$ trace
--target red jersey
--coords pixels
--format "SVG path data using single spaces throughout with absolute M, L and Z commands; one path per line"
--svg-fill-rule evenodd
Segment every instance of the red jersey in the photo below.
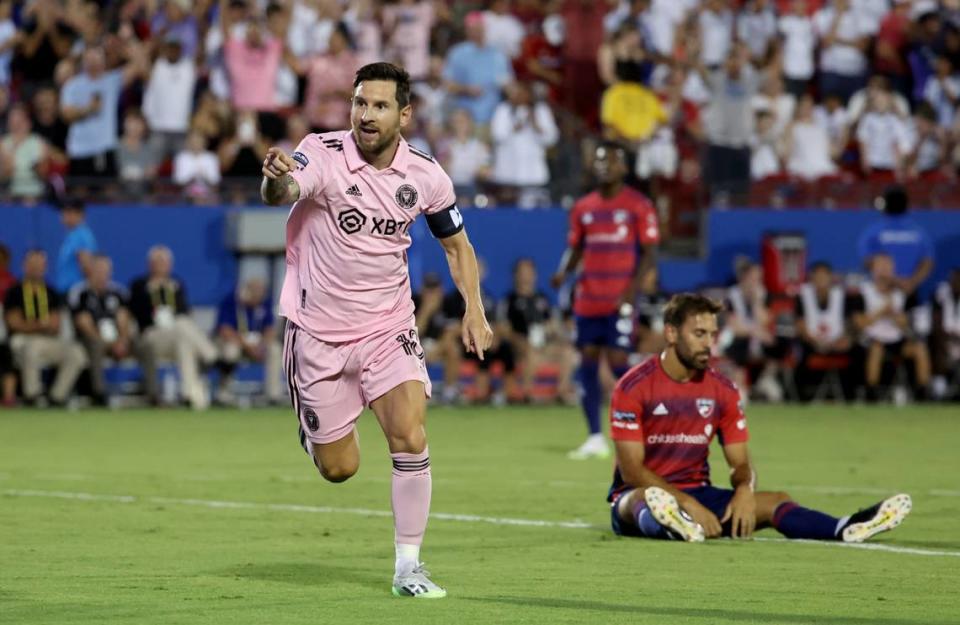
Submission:
M 632 280 L 638 261 L 638 244 L 657 244 L 660 237 L 655 208 L 644 195 L 625 186 L 615 197 L 605 199 L 598 190 L 582 198 L 575 204 L 570 214 L 569 246 L 583 249 L 582 270 L 574 295 L 573 311 L 576 315 L 594 317 L 616 314 L 620 300 Z
M 679 489 L 710 485 L 708 459 L 710 443 L 716 434 L 721 445 L 746 442 L 749 436 L 738 389 L 731 381 L 713 369 L 708 369 L 684 384 L 676 381 L 664 371 L 659 356 L 654 356 L 627 372 L 616 385 L 612 398 L 610 414 L 611 436 L 614 441 L 643 441 L 645 448 L 644 466 Z M 608 499 L 629 487 L 623 482 L 618 464 Z

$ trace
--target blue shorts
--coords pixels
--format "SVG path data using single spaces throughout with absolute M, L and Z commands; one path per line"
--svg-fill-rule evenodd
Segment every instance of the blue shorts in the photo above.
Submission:
M 630 352 L 633 348 L 633 323 L 631 319 L 623 318 L 616 314 L 605 316 L 595 317 L 575 316 L 576 330 L 576 338 L 575 343 L 578 348 L 586 346 L 596 346 L 613 348 Z
M 713 513 L 718 519 L 722 519 L 728 505 L 734 494 L 733 489 L 723 489 L 710 486 L 680 489 L 684 492 L 692 496 L 702 505 Z M 619 499 L 628 494 L 632 489 L 619 493 L 611 505 L 611 525 L 615 534 L 623 536 L 638 537 L 644 536 L 634 523 L 624 524 L 617 513 L 617 503 Z M 729 521 L 722 526 L 723 536 L 731 536 L 731 524 Z

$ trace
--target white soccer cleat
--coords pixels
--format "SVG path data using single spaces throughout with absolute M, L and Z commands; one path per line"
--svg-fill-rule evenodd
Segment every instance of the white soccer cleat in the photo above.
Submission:
M 850 543 L 861 543 L 880 533 L 890 530 L 900 525 L 912 509 L 912 500 L 909 494 L 897 494 L 869 508 L 860 511 L 853 515 L 842 530 L 842 541 Z
M 590 435 L 585 442 L 578 448 L 568 453 L 568 458 L 576 460 L 583 460 L 591 458 L 600 458 L 602 459 L 609 458 L 611 453 L 608 443 L 602 434 Z
M 652 486 L 645 489 L 644 498 L 651 513 L 658 522 L 686 542 L 703 542 L 705 538 L 705 533 L 702 526 L 691 519 L 681 508 L 673 495 L 659 487 Z
M 430 574 L 421 564 L 407 574 L 395 576 L 393 583 L 392 592 L 394 596 L 428 599 L 437 599 L 446 597 L 447 591 L 430 580 Z

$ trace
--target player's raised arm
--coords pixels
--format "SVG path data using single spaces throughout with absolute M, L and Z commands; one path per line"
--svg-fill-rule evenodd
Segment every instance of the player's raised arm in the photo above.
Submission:
M 731 484 L 735 491 L 733 497 L 728 505 L 721 522 L 731 521 L 731 537 L 751 538 L 756 525 L 756 503 L 754 495 L 756 483 L 756 473 L 751 461 L 746 442 L 727 444 L 723 448 L 725 458 L 730 468 Z
M 300 186 L 290 173 L 296 165 L 295 161 L 281 149 L 277 147 L 271 147 L 268 151 L 262 167 L 263 179 L 261 186 L 261 197 L 264 203 L 272 206 L 289 204 L 299 199 L 300 195 Z
M 451 275 L 465 302 L 466 310 L 462 325 L 462 341 L 468 351 L 476 353 L 479 358 L 483 360 L 485 350 L 490 347 L 493 337 L 492 331 L 486 320 L 479 284 L 479 272 L 474 249 L 467 236 L 465 230 L 461 229 L 457 234 L 439 239 L 445 251 Z

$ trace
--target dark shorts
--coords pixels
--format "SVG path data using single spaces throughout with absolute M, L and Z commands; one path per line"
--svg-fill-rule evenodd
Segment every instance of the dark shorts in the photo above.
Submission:
M 733 489 L 722 489 L 711 486 L 695 487 L 680 490 L 692 496 L 702 505 L 713 513 L 718 519 L 722 519 L 728 505 L 734 494 Z M 629 493 L 632 489 L 618 493 L 611 505 L 611 525 L 614 533 L 621 536 L 638 537 L 644 537 L 634 523 L 624 524 L 617 513 L 617 503 L 619 499 Z M 732 525 L 728 522 L 723 525 L 723 536 L 730 536 Z
M 613 348 L 625 351 L 632 351 L 633 345 L 633 324 L 631 320 L 622 318 L 616 314 L 606 316 L 596 317 L 576 316 L 576 346 L 580 348 L 587 346 L 596 346 Z

